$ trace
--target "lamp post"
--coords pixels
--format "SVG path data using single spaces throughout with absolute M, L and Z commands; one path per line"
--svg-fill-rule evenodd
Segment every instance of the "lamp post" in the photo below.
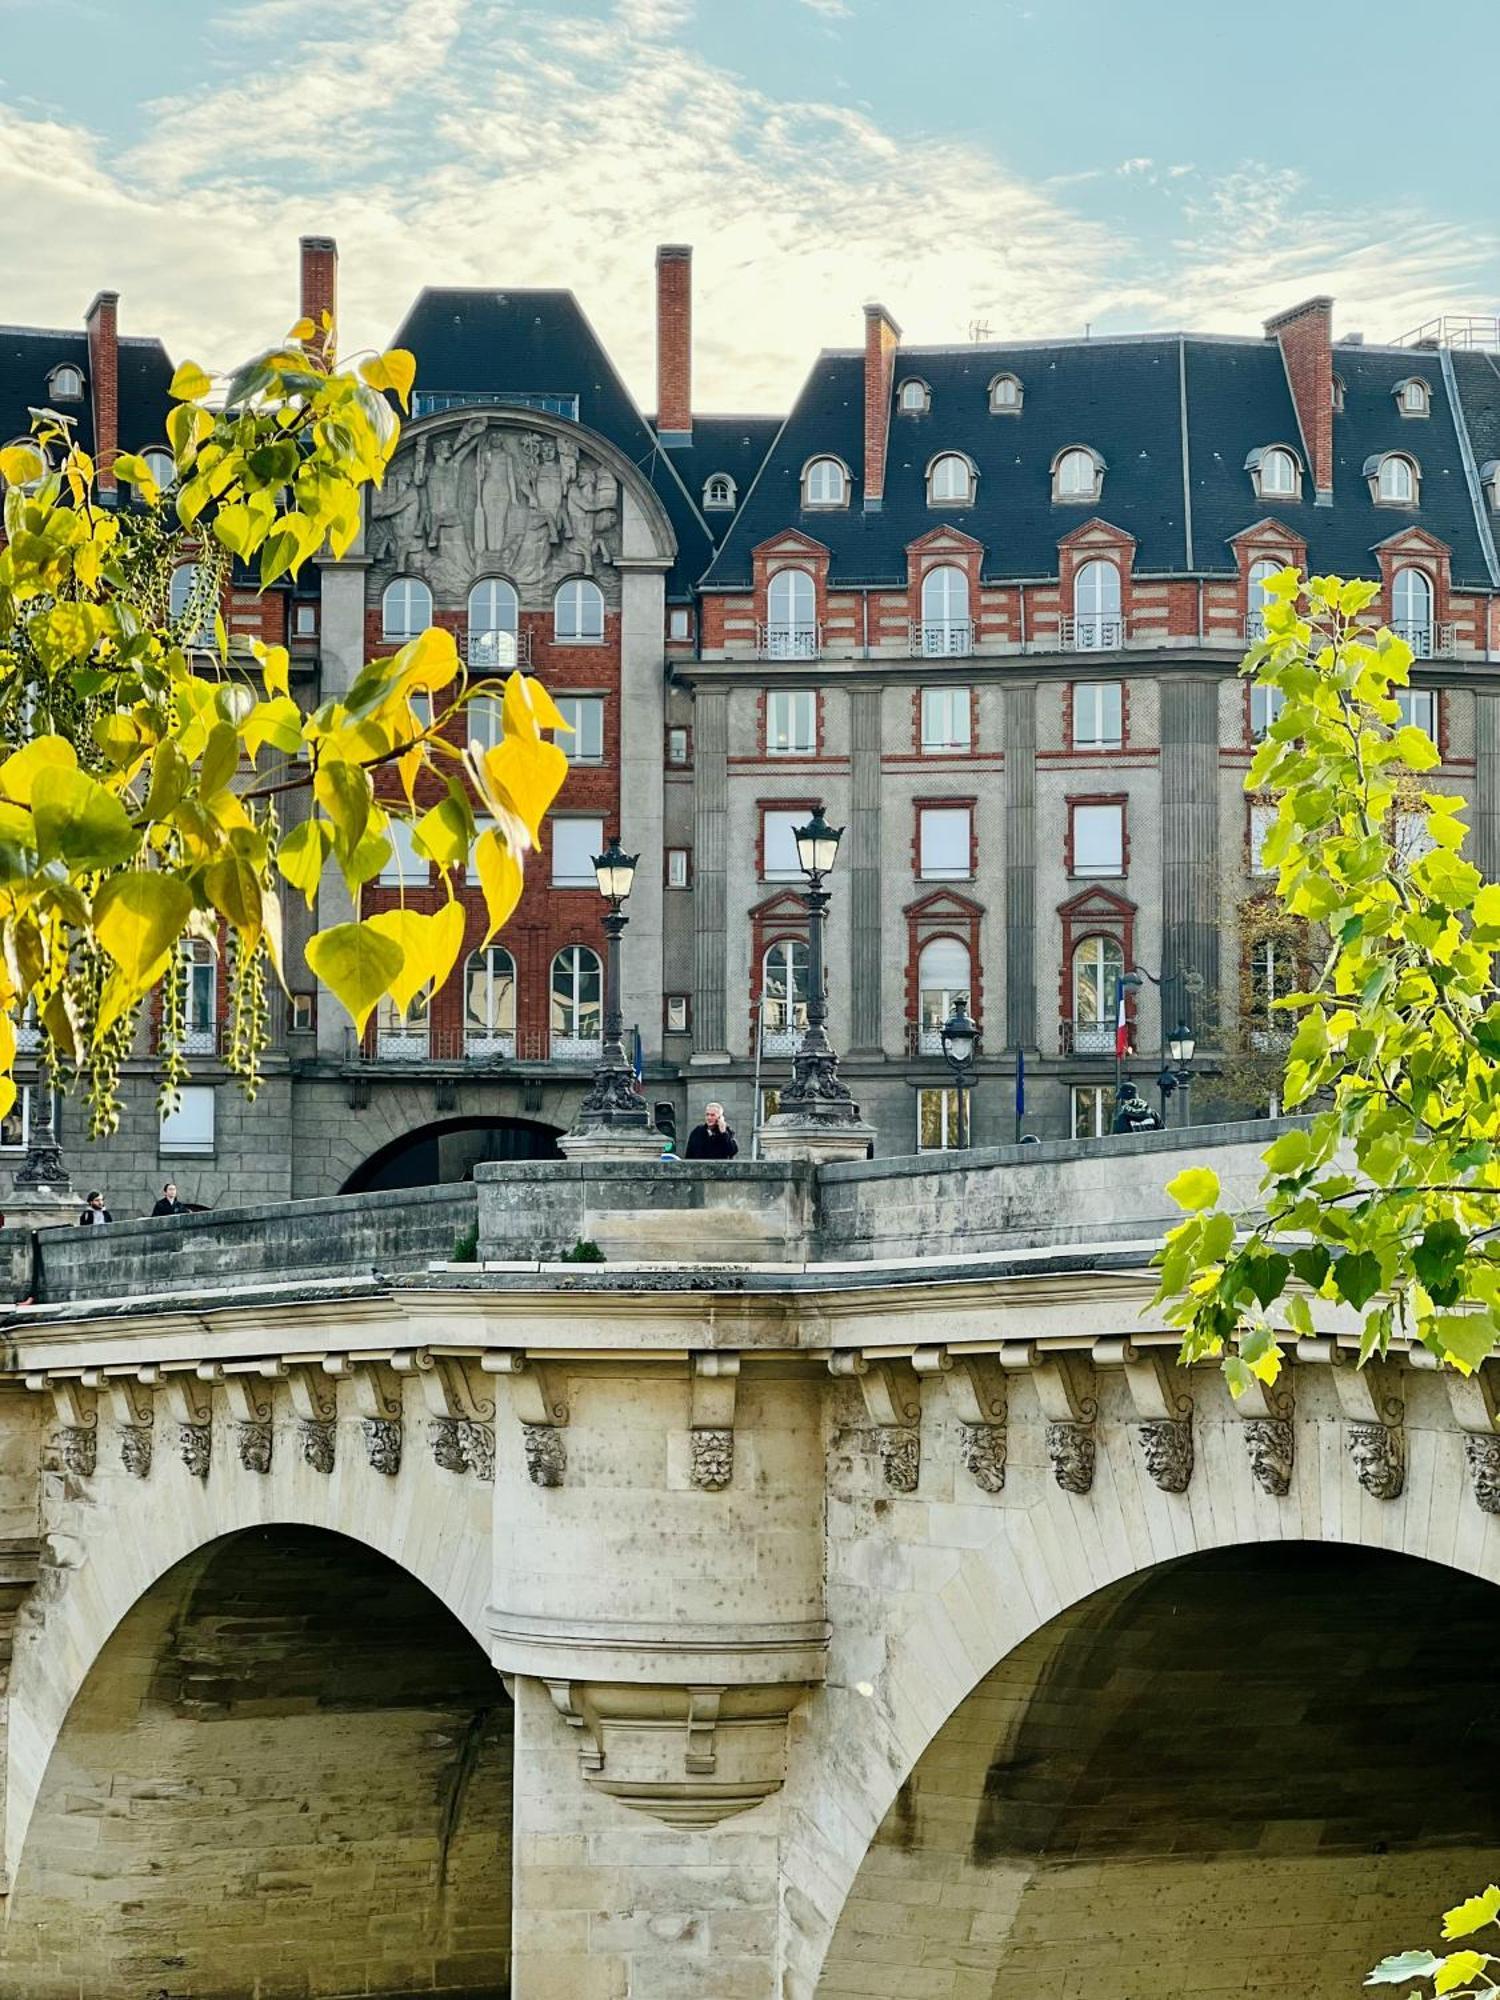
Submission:
M 976 1059 L 980 1033 L 968 1014 L 966 996 L 957 996 L 952 1011 L 940 1032 L 942 1052 L 958 1096 L 959 1118 L 959 1147 L 966 1150 L 971 1145 L 970 1096 L 976 1077 Z
M 587 1153 L 595 1157 L 635 1157 L 658 1152 L 661 1142 L 624 1046 L 622 1006 L 622 937 L 629 920 L 623 907 L 632 890 L 638 856 L 624 853 L 615 834 L 604 853 L 594 858 L 596 881 L 607 906 L 603 921 L 607 941 L 600 1057 L 588 1092 L 580 1106 L 572 1130 L 562 1142 L 564 1153 Z
M 801 894 L 808 917 L 808 973 L 807 1024 L 794 1054 L 791 1083 L 780 1093 L 778 1112 L 760 1128 L 760 1151 L 768 1157 L 833 1158 L 863 1157 L 873 1139 L 873 1131 L 861 1121 L 859 1108 L 838 1073 L 838 1060 L 826 1030 L 827 1012 L 824 967 L 824 924 L 830 897 L 823 883 L 835 864 L 843 829 L 830 826 L 819 803 L 806 824 L 794 829 L 794 842 L 807 885 Z
M 1181 1109 L 1180 1125 L 1188 1124 L 1190 1072 L 1196 1049 L 1196 1040 L 1191 1027 L 1184 1019 L 1180 1019 L 1167 1041 L 1167 1052 L 1176 1087 L 1180 1093 Z

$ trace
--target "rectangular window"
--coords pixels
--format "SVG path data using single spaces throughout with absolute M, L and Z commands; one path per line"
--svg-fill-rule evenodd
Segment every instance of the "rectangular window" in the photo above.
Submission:
M 685 995 L 666 995 L 665 1000 L 665 1027 L 667 1032 L 676 1033 L 686 1033 L 689 1027 L 689 997 Z
M 972 808 L 960 807 L 919 807 L 919 876 L 923 879 L 969 879 L 972 874 L 971 836 Z
M 551 820 L 552 842 L 552 884 L 556 886 L 597 888 L 594 860 L 604 849 L 604 821 L 596 817 L 556 817 Z
M 1073 686 L 1073 712 L 1072 745 L 1073 749 L 1119 749 L 1123 741 L 1123 712 L 1122 685 L 1118 682 L 1078 683 Z
M 760 1093 L 760 1114 L 759 1123 L 763 1123 L 778 1114 L 780 1107 L 780 1089 L 766 1086 Z
M 921 690 L 921 749 L 924 754 L 959 754 L 970 750 L 972 741 L 971 718 L 971 694 L 969 688 L 940 687 Z
M 668 848 L 666 852 L 666 886 L 673 888 L 686 888 L 689 883 L 689 850 L 685 848 Z
M 603 761 L 604 735 L 604 702 L 602 697 L 559 695 L 554 697 L 558 708 L 572 729 L 571 736 L 562 730 L 554 731 L 554 739 L 573 763 L 596 764 Z
M 293 1032 L 304 1033 L 313 1031 L 314 1025 L 314 995 L 309 992 L 296 992 L 290 995 L 289 1027 Z
M 469 886 L 479 886 L 480 879 L 474 858 L 474 851 L 482 835 L 494 829 L 495 822 L 486 816 L 476 814 L 476 829 L 474 841 L 470 851 L 466 869 L 466 880 Z
M 1406 688 L 1393 690 L 1394 698 L 1400 711 L 1400 723 L 1404 726 L 1414 726 L 1423 730 L 1436 744 L 1437 738 L 1437 698 L 1435 690 Z
M 467 702 L 465 710 L 469 743 L 487 750 L 497 747 L 502 737 L 502 715 L 500 698 L 487 694 L 473 697 Z
M 19 1085 L 17 1096 L 11 1108 L 0 1120 L 0 1152 L 11 1153 L 24 1152 L 29 1143 L 32 1107 L 34 1099 L 34 1086 L 30 1084 Z M 59 1111 L 59 1100 L 54 1093 L 53 1104 L 54 1131 L 56 1130 Z
M 1074 1138 L 1084 1139 L 1100 1137 L 1110 1132 L 1112 1091 L 1104 1085 L 1073 1086 L 1072 1093 L 1072 1134 Z
M 917 1149 L 919 1153 L 955 1149 L 959 1143 L 959 1092 L 951 1088 L 930 1088 L 917 1091 Z
M 1249 811 L 1250 872 L 1254 875 L 1269 875 L 1277 872 L 1275 865 L 1268 865 L 1263 857 L 1263 849 L 1267 838 L 1277 819 L 1277 809 L 1273 804 L 1251 803 Z
M 690 757 L 690 742 L 689 731 L 686 726 L 671 726 L 667 732 L 667 760 L 670 765 L 681 766 L 688 764 Z
M 805 807 L 792 810 L 766 810 L 763 815 L 763 879 L 770 880 L 800 879 L 802 872 L 797 852 L 794 834 L 797 827 L 806 823 L 809 813 Z
M 1082 803 L 1072 806 L 1073 860 L 1072 873 L 1076 876 L 1121 876 L 1124 872 L 1124 806 L 1120 802 L 1094 804 Z
M 317 630 L 317 614 L 316 607 L 310 604 L 298 604 L 295 609 L 295 618 L 294 631 L 296 636 L 303 637 L 315 635 Z
M 159 1148 L 162 1154 L 212 1154 L 215 1146 L 215 1092 L 212 1086 L 187 1085 L 179 1089 L 171 1106 L 161 1114 Z
M 672 608 L 669 612 L 669 637 L 674 640 L 688 640 L 691 635 L 691 612 L 685 608 Z
M 429 881 L 429 861 L 416 853 L 412 828 L 408 822 L 392 819 L 387 822 L 385 833 L 391 847 L 391 855 L 381 869 L 378 879 L 380 886 L 426 887 Z
M 813 755 L 816 751 L 817 698 L 814 691 L 776 689 L 768 692 L 766 710 L 766 751 L 769 756 Z
M 1268 734 L 1271 726 L 1281 713 L 1285 705 L 1285 695 L 1282 689 L 1253 682 L 1250 692 L 1251 735 L 1254 742 L 1262 741 Z

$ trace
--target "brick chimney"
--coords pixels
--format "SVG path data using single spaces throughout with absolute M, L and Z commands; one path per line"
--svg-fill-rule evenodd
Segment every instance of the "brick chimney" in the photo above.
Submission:
M 689 445 L 692 438 L 692 396 L 691 389 L 692 333 L 691 245 L 659 245 L 656 260 L 657 296 L 657 396 L 656 427 L 659 441 L 665 446 Z
M 1333 503 L 1333 433 L 1332 298 L 1319 295 L 1264 323 L 1267 336 L 1276 338 L 1281 351 L 1311 471 L 1315 504 L 1327 506 Z
M 118 292 L 100 291 L 89 307 L 85 318 L 89 353 L 89 384 L 92 408 L 97 489 L 102 497 L 112 499 L 117 489 L 113 466 L 119 451 L 118 395 L 119 385 L 117 320 Z
M 872 304 L 865 306 L 864 419 L 864 474 L 863 505 L 866 512 L 879 511 L 883 506 L 893 372 L 900 339 L 900 328 L 882 305 Z
M 300 298 L 299 317 L 312 320 L 319 332 L 306 344 L 309 350 L 328 358 L 334 350 L 336 341 L 338 253 L 334 238 L 322 236 L 305 236 L 300 239 Z M 335 331 L 331 337 L 322 333 L 322 316 L 327 313 Z

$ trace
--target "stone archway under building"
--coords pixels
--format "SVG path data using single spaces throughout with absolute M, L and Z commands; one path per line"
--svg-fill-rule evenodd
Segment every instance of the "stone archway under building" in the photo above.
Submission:
M 560 1129 L 537 1120 L 488 1116 L 482 1113 L 433 1122 L 391 1139 L 367 1157 L 348 1176 L 338 1192 L 350 1194 L 457 1183 L 471 1179 L 476 1163 L 495 1160 L 561 1160 Z

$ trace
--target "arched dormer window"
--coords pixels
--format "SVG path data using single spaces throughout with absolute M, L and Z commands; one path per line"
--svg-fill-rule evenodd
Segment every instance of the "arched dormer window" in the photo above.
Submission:
M 971 650 L 972 634 L 968 577 L 964 569 L 943 563 L 928 569 L 922 579 L 921 596 L 921 650 L 925 656 L 967 655 Z
M 846 468 L 837 458 L 817 457 L 807 462 L 802 475 L 802 497 L 804 507 L 813 508 L 846 507 L 848 502 L 849 480 Z
M 1370 483 L 1372 496 L 1378 504 L 1409 507 L 1419 505 L 1420 471 L 1414 459 L 1400 452 L 1373 456 L 1365 461 L 1364 472 Z
M 988 395 L 989 408 L 992 413 L 1018 415 L 1022 408 L 1024 393 L 1020 379 L 1013 374 L 1003 373 L 994 377 L 989 386 Z
M 1500 459 L 1487 461 L 1481 468 L 1481 483 L 1485 490 L 1488 505 L 1492 510 L 1500 512 Z
M 715 473 L 706 480 L 703 493 L 704 510 L 717 511 L 731 510 L 736 504 L 737 494 L 736 484 L 732 477 L 723 473 Z
M 949 452 L 936 456 L 929 466 L 927 475 L 928 505 L 971 504 L 975 495 L 975 472 L 971 462 L 964 454 Z
M 382 598 L 382 638 L 408 640 L 431 627 L 433 614 L 432 594 L 427 584 L 420 579 L 411 577 L 398 577 L 386 586 Z
M 164 490 L 172 485 L 176 476 L 175 462 L 172 453 L 163 446 L 151 446 L 142 452 L 141 457 L 146 469 L 159 489 Z
M 570 578 L 559 586 L 554 599 L 554 637 L 559 643 L 592 644 L 602 642 L 604 635 L 605 610 L 603 594 L 590 578 Z
M 1055 503 L 1089 503 L 1097 500 L 1102 490 L 1102 477 L 1107 468 L 1101 456 L 1088 447 L 1070 447 L 1059 453 L 1052 464 L 1052 498 Z
M 931 410 L 931 395 L 928 385 L 919 378 L 908 378 L 899 385 L 897 396 L 898 409 L 904 414 L 922 414 Z
M 1332 378 L 1332 409 L 1334 414 L 1342 414 L 1345 407 L 1346 385 L 1343 377 L 1335 373 Z
M 1297 454 L 1284 444 L 1255 448 L 1248 454 L 1245 464 L 1251 475 L 1254 489 L 1259 498 L 1270 500 L 1295 500 L 1301 497 L 1301 463 Z
M 1422 376 L 1411 376 L 1398 381 L 1393 390 L 1399 413 L 1405 418 L 1424 418 L 1430 415 L 1431 399 L 1430 384 Z
M 72 365 L 63 365 L 53 369 L 48 378 L 48 391 L 50 399 L 55 402 L 75 402 L 83 400 L 84 380 L 81 370 Z

